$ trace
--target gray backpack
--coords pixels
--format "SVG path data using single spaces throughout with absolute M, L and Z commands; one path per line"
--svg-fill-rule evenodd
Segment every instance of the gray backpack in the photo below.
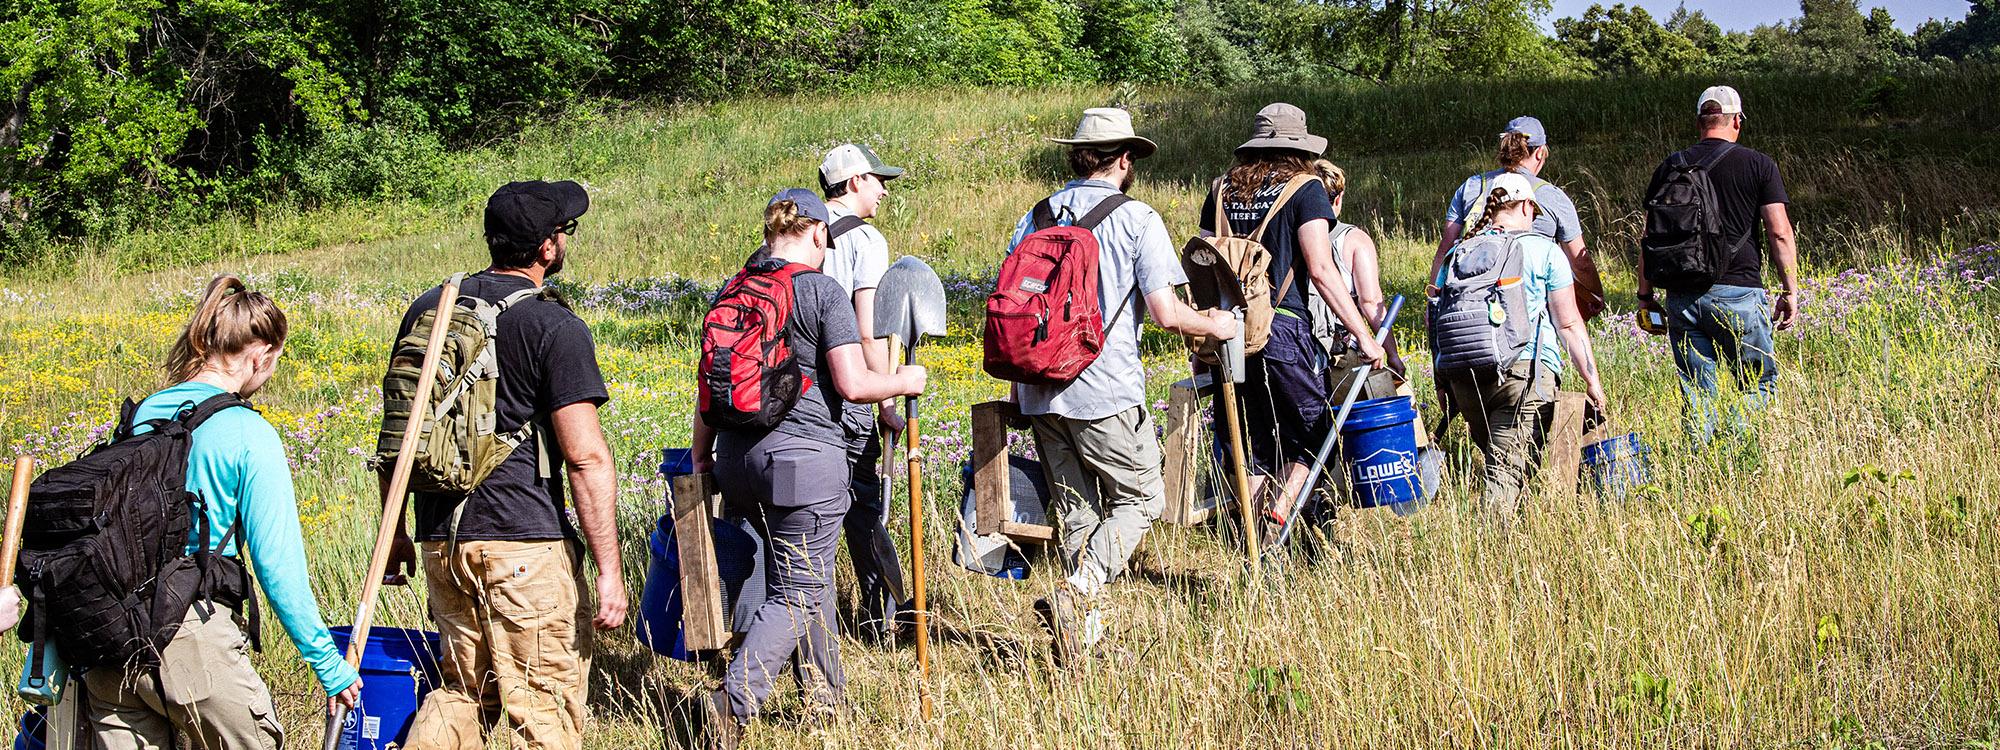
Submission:
M 1519 239 L 1533 232 L 1519 231 L 1503 233 L 1483 233 L 1462 241 L 1452 249 L 1441 272 L 1438 295 L 1430 301 L 1428 320 L 1437 373 L 1489 368 L 1498 369 L 1511 365 L 1530 343 L 1541 318 L 1528 309 L 1523 252 Z

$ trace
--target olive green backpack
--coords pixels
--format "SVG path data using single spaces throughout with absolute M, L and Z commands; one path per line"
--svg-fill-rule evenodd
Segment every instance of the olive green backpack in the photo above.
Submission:
M 545 286 L 515 292 L 497 303 L 462 294 L 452 310 L 427 404 L 429 417 L 422 422 L 409 487 L 413 492 L 465 495 L 473 490 L 510 456 L 515 448 L 532 438 L 542 444 L 532 417 L 517 430 L 505 432 L 498 430 L 497 397 L 501 374 L 495 345 L 499 316 L 513 305 L 534 297 L 566 305 L 559 295 Z M 394 465 L 412 410 L 412 403 L 437 310 L 424 310 L 409 332 L 396 342 L 383 384 L 384 416 L 375 453 L 368 465 L 379 472 Z M 539 449 L 542 476 L 548 476 L 547 454 Z M 462 285 L 464 274 L 453 275 L 448 284 Z

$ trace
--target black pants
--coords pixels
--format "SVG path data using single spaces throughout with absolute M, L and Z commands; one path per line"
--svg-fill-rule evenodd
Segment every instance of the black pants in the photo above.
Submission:
M 883 450 L 880 433 L 871 422 L 866 438 L 848 447 L 850 508 L 842 522 L 860 596 L 857 617 L 861 636 L 885 642 L 893 635 L 895 617 L 902 603 L 907 600 L 897 549 L 887 526 L 889 506 L 882 494 L 884 479 L 877 473 Z

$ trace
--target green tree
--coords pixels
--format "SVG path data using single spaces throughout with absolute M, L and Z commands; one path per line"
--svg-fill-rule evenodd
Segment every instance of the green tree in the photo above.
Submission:
M 1561 18 L 1554 23 L 1558 41 L 1565 50 L 1583 60 L 1592 72 L 1613 75 L 1658 75 L 1684 72 L 1700 65 L 1705 55 L 1692 40 L 1661 27 L 1643 7 L 1628 7 L 1621 3 L 1606 7 L 1594 3 L 1580 18 Z

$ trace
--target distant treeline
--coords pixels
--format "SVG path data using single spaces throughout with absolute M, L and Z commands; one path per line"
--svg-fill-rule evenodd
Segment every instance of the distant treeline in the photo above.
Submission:
M 1594 6 L 1541 32 L 1547 0 L 546 0 L 386 0 L 364 3 L 323 0 L 0 0 L 0 261 L 11 261 L 51 240 L 110 236 L 139 225 L 198 221 L 218 211 L 432 197 L 452 150 L 502 139 L 529 123 L 562 117 L 580 102 L 712 100 L 746 95 L 945 84 L 1028 85 L 1067 82 L 1121 82 L 1199 86 L 1351 80 L 1383 84 L 1476 77 L 1555 78 L 1755 71 L 1908 74 L 2000 59 L 2000 0 L 1974 0 L 1964 21 L 1929 23 L 1906 35 L 1881 8 L 1864 14 L 1855 0 L 1803 0 L 1799 20 L 1728 34 L 1697 12 L 1678 11 L 1662 22 L 1640 8 Z

